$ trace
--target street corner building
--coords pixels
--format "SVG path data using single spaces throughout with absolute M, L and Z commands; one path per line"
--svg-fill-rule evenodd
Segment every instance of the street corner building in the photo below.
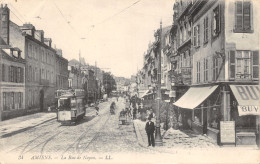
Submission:
M 36 30 L 32 24 L 25 24 L 19 26 L 10 20 L 10 10 L 7 5 L 3 6 L 1 3 L 0 14 L 0 44 L 1 48 L 0 53 L 1 54 L 0 61 L 1 66 L 0 93 L 1 107 L 0 105 L 1 119 L 2 120 L 35 112 L 43 111 L 47 111 L 47 108 L 54 105 L 55 95 L 55 89 L 68 88 L 68 60 L 62 57 L 62 51 L 52 47 L 52 40 L 49 38 L 44 38 L 44 30 Z
M 174 3 L 173 23 L 170 29 L 163 27 L 162 31 L 157 30 L 155 37 L 159 37 L 156 41 L 148 46 L 148 50 L 144 55 L 144 67 L 138 73 L 138 78 L 141 87 L 148 89 L 141 97 L 145 99 L 154 99 L 154 89 L 159 78 L 161 78 L 161 85 L 162 99 L 166 102 L 174 104 L 180 114 L 183 127 L 208 136 L 214 139 L 219 145 L 252 146 L 259 145 L 259 134 L 260 126 L 259 117 L 260 113 L 259 108 L 259 18 L 257 1 L 229 1 L 211 0 L 181 1 L 179 0 Z M 161 53 L 161 68 L 160 77 L 156 66 L 159 61 L 158 54 Z
M 181 37 L 185 45 L 185 40 L 189 39 L 191 42 L 189 50 L 192 69 L 192 79 L 191 84 L 187 92 L 173 104 L 181 109 L 187 125 L 193 130 L 202 134 L 206 134 L 218 141 L 220 145 L 228 144 L 243 145 L 256 145 L 259 140 L 259 89 L 258 85 L 259 81 L 259 36 L 257 16 L 257 6 L 254 1 L 196 1 L 192 4 L 188 2 L 185 10 L 178 11 L 178 22 L 184 22 L 183 30 L 189 31 Z M 230 136 L 224 134 L 224 122 L 234 123 L 234 127 L 230 131 Z M 188 53 L 183 53 L 183 58 L 187 60 Z M 185 29 L 185 19 L 188 25 L 191 28 Z M 223 126 L 220 125 L 223 121 Z

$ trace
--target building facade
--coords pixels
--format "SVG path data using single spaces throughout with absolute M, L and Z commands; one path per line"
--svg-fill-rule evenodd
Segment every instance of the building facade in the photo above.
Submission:
M 14 117 L 19 116 L 26 114 L 25 101 L 25 60 L 21 58 L 21 51 L 17 48 L 3 48 L 5 49 L 0 49 L 0 65 L 1 69 L 0 74 L 0 99 L 1 103 L 0 108 L 0 121 L 3 120 Z
M 68 68 L 68 60 L 63 57 L 62 54 L 62 50 L 58 49 L 56 49 L 56 62 L 55 66 L 56 76 L 56 89 L 68 89 L 69 87 L 69 83 L 68 79 L 69 75 Z
M 234 123 L 235 133 L 235 137 L 232 143 L 236 145 L 254 145 L 259 142 L 259 112 L 256 111 L 259 109 L 259 90 L 258 86 L 259 66 L 259 36 L 258 32 L 257 11 L 256 5 L 254 1 L 216 1 L 211 0 L 207 1 L 195 1 L 191 6 L 188 14 L 191 20 L 192 26 L 192 45 L 191 49 L 192 61 L 192 83 L 189 89 L 175 104 L 182 110 L 187 110 L 190 116 L 185 119 L 190 128 L 197 132 L 208 135 L 216 140 L 219 144 L 223 144 L 220 132 L 221 124 L 229 121 Z M 186 105 L 182 103 L 187 101 L 191 103 Z
M 46 110 L 49 107 L 55 105 L 55 96 L 54 91 L 61 86 L 56 86 L 56 78 L 61 76 L 62 81 L 59 84 L 63 87 L 67 86 L 67 81 L 66 77 L 68 77 L 67 70 L 67 60 L 61 57 L 58 59 L 64 63 L 59 70 L 56 61 L 58 55 L 55 50 L 52 46 L 52 39 L 44 37 L 44 30 L 36 30 L 32 24 L 24 24 L 21 26 L 19 26 L 10 20 L 10 11 L 6 4 L 4 7 L 1 4 L 0 13 L 1 20 L 0 23 L 1 38 L 0 40 L 2 48 L 6 49 L 10 49 L 10 53 L 4 52 L 3 54 L 11 56 L 15 60 L 19 59 L 19 61 L 23 59 L 24 63 L 24 69 L 22 66 L 24 79 L 23 80 L 25 90 L 22 93 L 23 97 L 21 98 L 23 102 L 22 106 L 26 112 L 23 113 L 28 113 Z M 13 68 L 11 75 L 18 73 L 21 74 L 20 66 L 13 66 L 13 61 L 10 57 L 9 60 L 11 64 L 6 63 Z M 19 98 L 15 95 L 15 101 L 18 101 Z M 14 56 L 15 52 L 19 57 Z
M 230 123 L 234 126 L 234 136 L 229 144 L 242 145 L 252 145 L 259 144 L 259 72 L 259 24 L 257 20 L 258 14 L 256 1 L 230 1 L 208 0 L 185 1 L 179 0 L 174 3 L 173 24 L 169 32 L 164 33 L 163 29 L 161 34 L 157 31 L 155 35 L 156 40 L 144 55 L 144 67 L 139 73 L 142 78 L 142 81 L 147 88 L 156 86 L 157 70 L 158 60 L 157 56 L 159 52 L 158 47 L 162 46 L 161 51 L 161 68 L 162 94 L 166 93 L 162 90 L 170 91 L 169 95 L 170 101 L 174 101 L 174 107 L 179 115 L 182 122 L 183 128 L 191 129 L 199 133 L 207 135 L 215 140 L 220 144 L 226 144 L 221 136 L 221 124 Z M 147 98 L 150 92 L 147 92 Z

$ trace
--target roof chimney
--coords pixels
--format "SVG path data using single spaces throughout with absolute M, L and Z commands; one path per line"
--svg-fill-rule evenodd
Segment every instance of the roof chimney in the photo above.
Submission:
M 5 3 L 5 7 L 4 8 L 2 3 L 1 5 L 0 12 L 0 45 L 9 45 L 9 27 L 10 11 L 6 4 Z

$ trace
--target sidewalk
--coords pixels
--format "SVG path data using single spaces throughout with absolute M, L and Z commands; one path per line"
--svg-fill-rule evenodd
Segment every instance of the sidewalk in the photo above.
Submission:
M 194 132 L 190 130 L 182 131 L 178 130 L 170 129 L 166 132 L 165 131 L 161 129 L 161 134 L 163 138 L 163 146 L 161 147 L 156 147 L 152 149 L 159 149 L 163 148 L 164 150 L 169 151 L 174 148 L 188 149 L 193 148 L 217 148 L 218 146 L 216 142 L 212 139 L 202 135 L 194 133 Z M 147 136 L 145 130 L 145 126 L 146 122 L 143 122 L 139 120 L 133 120 L 133 125 L 135 129 L 138 141 L 140 146 L 147 147 L 148 145 L 148 141 Z
M 16 133 L 24 130 L 25 129 L 31 128 L 42 124 L 49 121 L 56 119 L 57 115 L 56 112 L 39 112 L 41 113 L 36 113 L 28 115 L 18 117 L 6 120 L 0 122 L 0 137 L 3 137 L 9 134 Z M 91 116 L 96 115 L 96 111 L 94 108 L 91 107 L 86 109 L 86 116 Z
M 3 121 L 0 122 L 0 129 L 1 137 L 7 134 L 16 132 L 26 128 L 30 128 L 44 123 L 51 120 L 56 119 L 56 113 L 48 113 L 40 112 L 42 113 L 37 113 L 28 115 L 15 118 Z

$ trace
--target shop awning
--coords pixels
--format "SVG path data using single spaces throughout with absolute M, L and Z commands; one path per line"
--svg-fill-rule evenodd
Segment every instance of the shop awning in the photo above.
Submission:
M 189 109 L 193 109 L 197 107 L 199 105 L 209 96 L 215 91 L 218 86 L 208 86 L 206 87 L 191 87 L 179 100 L 174 103 L 173 104 L 179 107 Z
M 230 85 L 230 87 L 238 103 L 238 108 L 239 116 L 246 115 L 260 115 L 259 106 L 259 95 L 260 91 L 258 85 Z

